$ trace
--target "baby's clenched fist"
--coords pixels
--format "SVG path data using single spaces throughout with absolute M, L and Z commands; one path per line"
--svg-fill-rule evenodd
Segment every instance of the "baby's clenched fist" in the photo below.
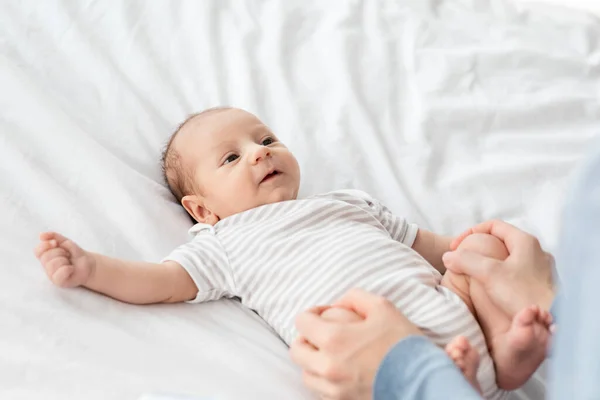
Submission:
M 85 285 L 92 274 L 95 267 L 95 261 L 92 255 L 79 247 L 74 242 L 63 236 L 54 232 L 45 232 L 40 235 L 40 242 L 34 251 L 36 256 L 43 266 L 49 279 L 57 286 L 67 288 Z

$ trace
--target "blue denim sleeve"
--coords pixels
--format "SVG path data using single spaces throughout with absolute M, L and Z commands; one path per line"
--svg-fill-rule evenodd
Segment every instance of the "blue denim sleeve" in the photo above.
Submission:
M 445 352 L 423 336 L 410 336 L 397 343 L 388 353 L 381 364 L 375 378 L 373 396 L 373 400 L 405 400 L 418 399 L 423 400 L 453 398 L 468 400 L 473 399 L 482 399 L 479 395 L 467 381 Z
M 553 341 L 552 358 L 550 369 L 549 398 L 554 399 L 600 399 L 600 321 L 598 309 L 600 302 L 600 216 L 600 145 L 585 164 L 572 193 L 566 202 L 559 250 L 556 256 L 556 262 L 562 272 L 560 298 L 553 307 L 558 329 Z

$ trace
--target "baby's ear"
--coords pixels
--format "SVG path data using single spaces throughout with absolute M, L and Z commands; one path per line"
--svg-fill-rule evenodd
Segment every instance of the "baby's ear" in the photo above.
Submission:
M 186 210 L 197 222 L 207 224 L 214 225 L 218 222 L 219 218 L 204 206 L 204 200 L 201 196 L 195 195 L 187 195 L 182 198 L 181 203 Z

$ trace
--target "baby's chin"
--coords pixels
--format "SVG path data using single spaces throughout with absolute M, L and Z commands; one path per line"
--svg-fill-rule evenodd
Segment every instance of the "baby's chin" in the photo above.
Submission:
M 297 199 L 298 188 L 294 189 L 281 187 L 273 190 L 268 197 L 269 198 L 268 203 L 269 204 L 286 201 L 295 200 Z
M 264 205 L 273 204 L 286 201 L 295 200 L 297 199 L 297 190 L 293 190 L 281 188 L 278 188 L 266 194 L 264 194 L 252 202 L 253 206 L 242 210 L 243 211 L 254 208 L 259 207 Z
M 259 207 L 270 204 L 293 200 L 297 200 L 298 189 L 278 187 L 268 192 L 261 192 L 258 196 L 251 198 L 237 198 L 238 202 L 234 206 L 229 208 L 229 212 L 223 212 L 220 214 L 222 219 L 232 215 L 247 211 Z

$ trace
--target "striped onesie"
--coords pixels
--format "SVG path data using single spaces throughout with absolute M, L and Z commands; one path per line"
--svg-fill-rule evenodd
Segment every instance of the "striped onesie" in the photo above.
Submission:
M 296 315 L 312 306 L 333 303 L 350 289 L 357 287 L 385 297 L 391 301 L 437 345 L 444 346 L 458 335 L 464 335 L 479 352 L 481 360 L 478 379 L 486 398 L 499 398 L 505 393 L 496 387 L 494 367 L 479 325 L 462 300 L 447 288 L 440 286 L 441 274 L 411 248 L 418 230 L 416 225 L 408 224 L 404 218 L 393 215 L 387 208 L 366 193 L 354 190 L 342 190 L 304 199 L 268 204 L 225 218 L 214 225 L 198 224 L 191 228 L 192 240 L 174 250 L 164 261 L 171 260 L 183 266 L 198 287 L 197 297 L 190 302 L 202 302 L 227 297 L 239 297 L 244 305 L 255 310 L 289 345 L 297 334 L 294 324 Z

